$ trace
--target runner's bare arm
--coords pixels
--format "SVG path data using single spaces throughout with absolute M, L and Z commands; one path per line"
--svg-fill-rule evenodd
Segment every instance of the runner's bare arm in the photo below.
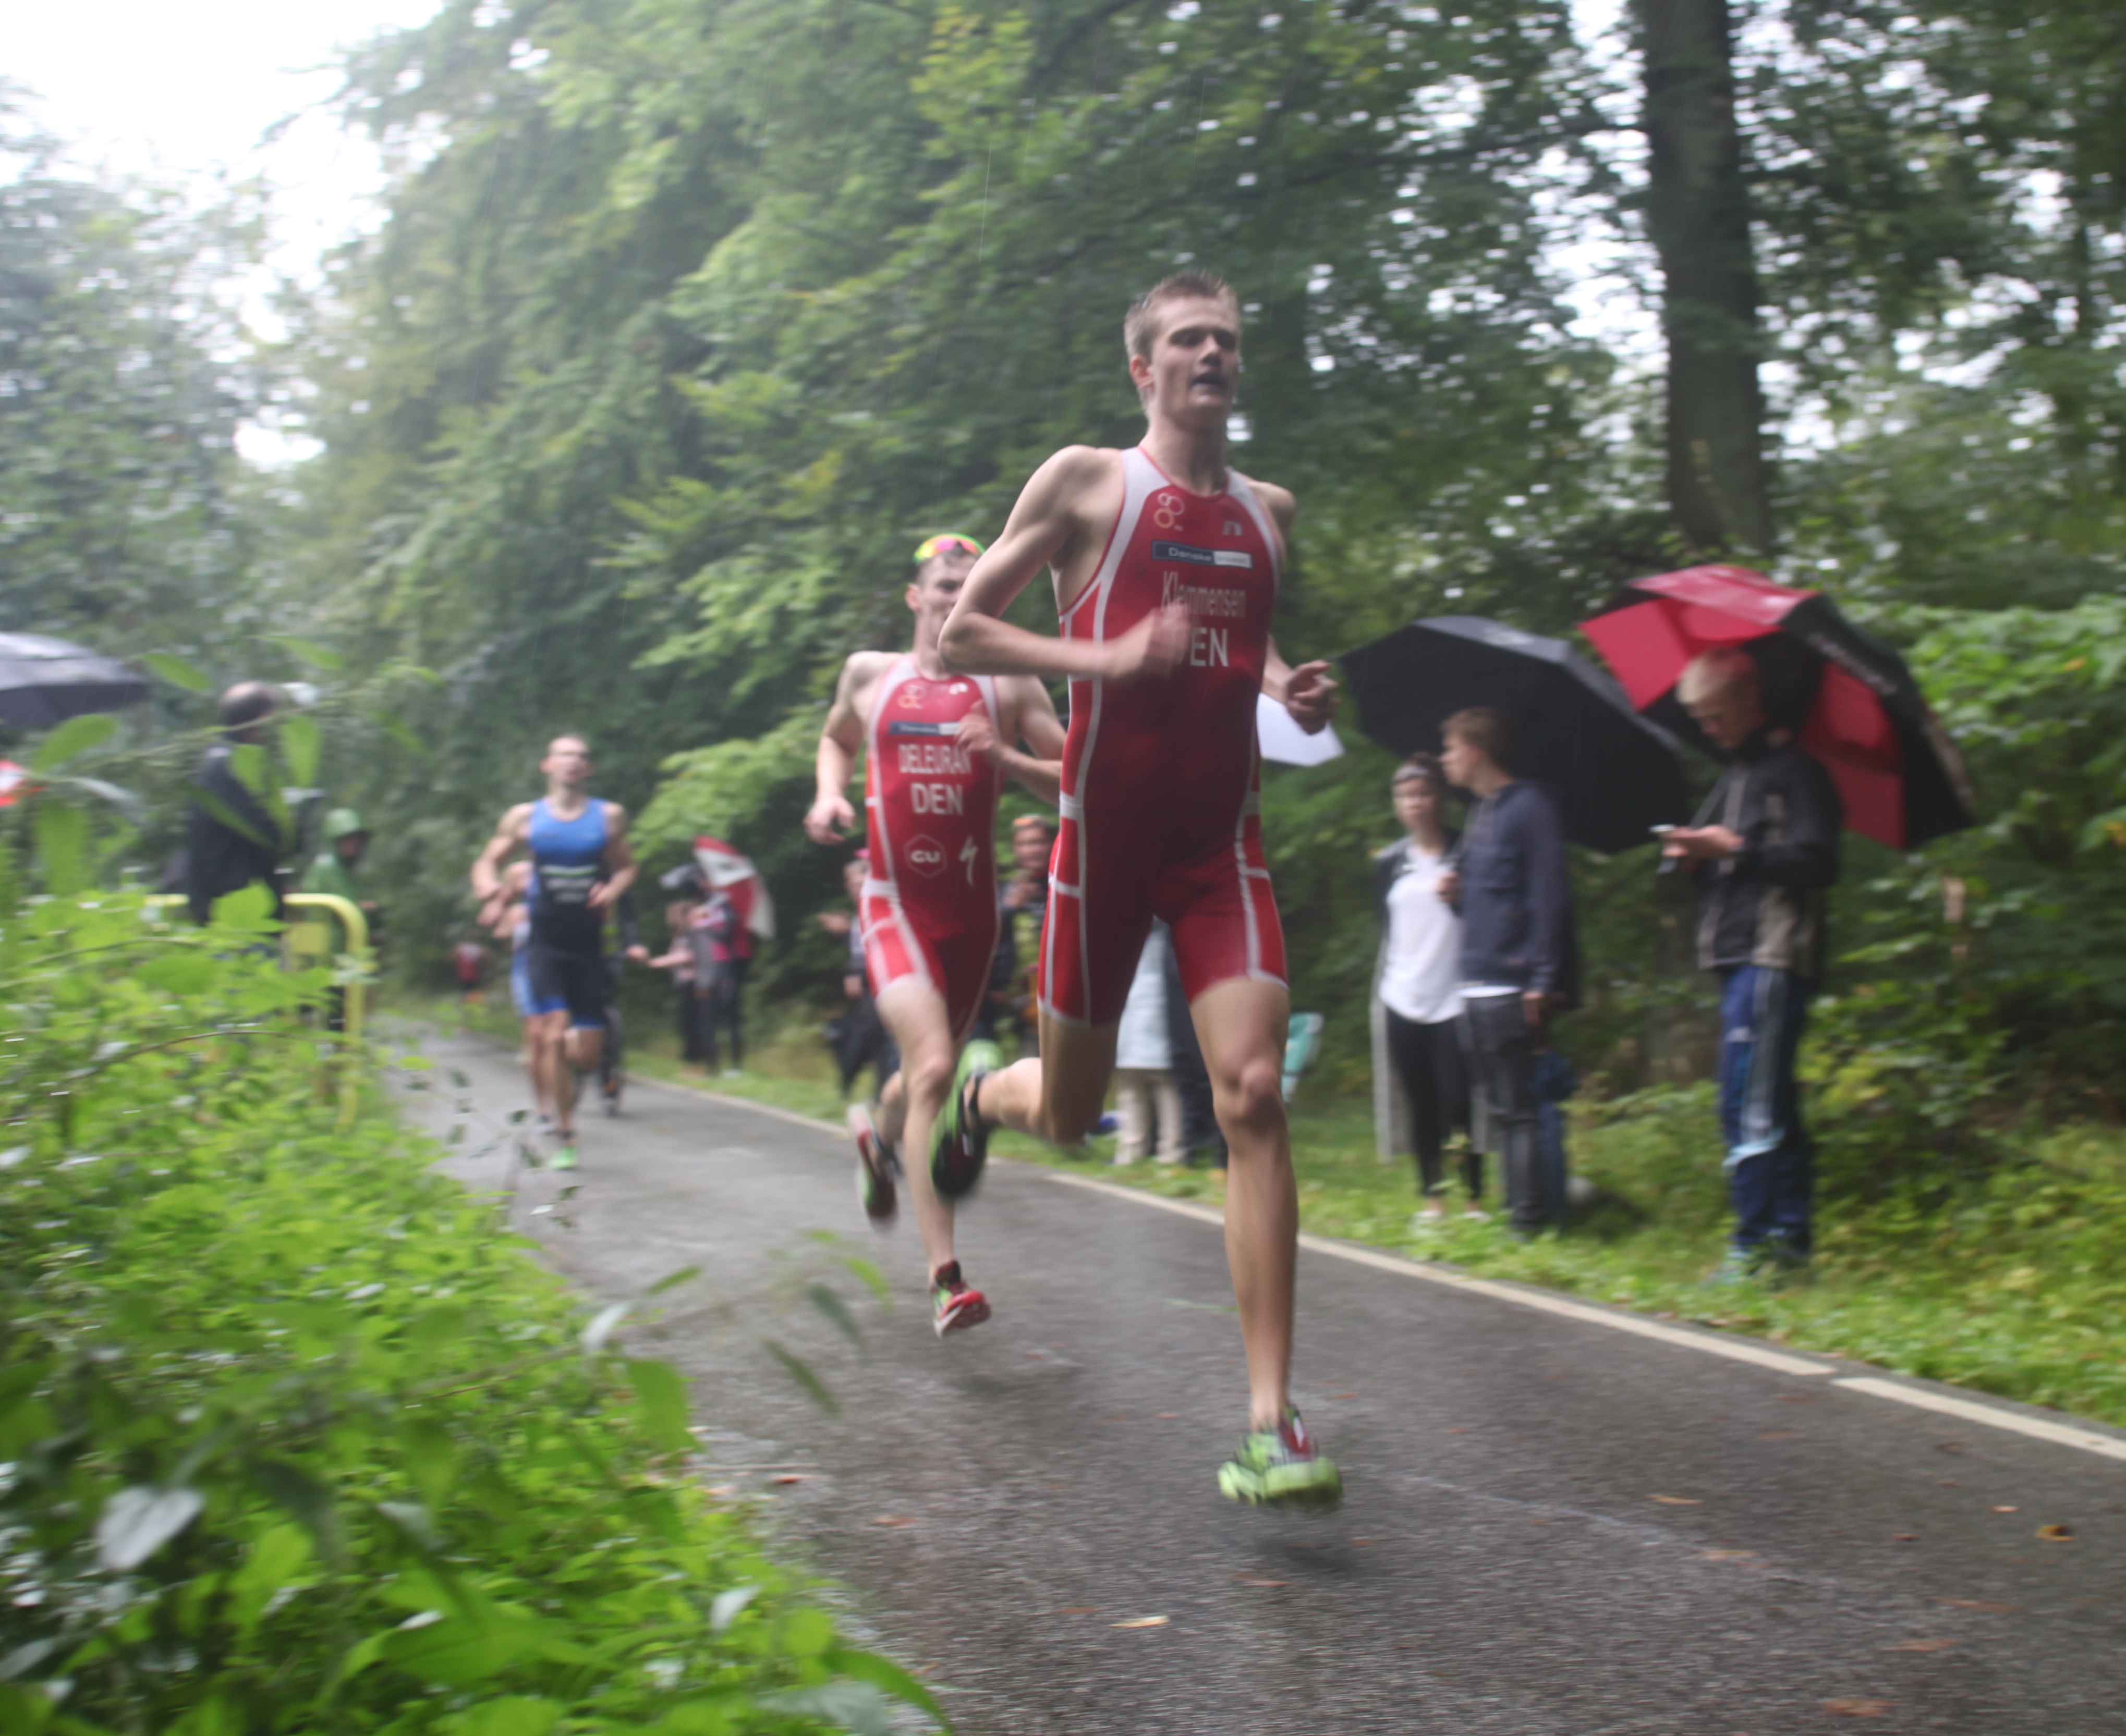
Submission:
M 863 720 L 872 692 L 890 657 L 876 653 L 857 653 L 845 662 L 820 741 L 815 762 L 815 799 L 802 824 L 814 842 L 829 846 L 841 840 L 854 824 L 855 813 L 845 794 L 862 739 Z
M 608 876 L 592 887 L 587 901 L 593 908 L 603 909 L 615 903 L 634 884 L 639 871 L 626 833 L 627 816 L 625 808 L 617 803 L 604 803 L 608 837 L 603 859 Z
M 1032 633 L 1002 620 L 1003 613 L 1045 565 L 1061 571 L 1081 566 L 1084 550 L 1108 531 L 1106 522 L 1094 528 L 1087 502 L 1104 500 L 1112 491 L 1118 453 L 1076 446 L 1056 453 L 1041 466 L 1023 490 L 1002 534 L 971 569 L 940 635 L 939 649 L 948 668 L 959 673 L 1082 677 L 1125 681 L 1170 672 L 1187 651 L 1188 622 L 1179 606 L 1161 610 L 1112 642 L 1075 640 Z
M 470 870 L 471 890 L 484 903 L 494 899 L 502 889 L 501 866 L 512 852 L 524 845 L 531 804 L 521 803 L 504 812 L 495 833 L 476 858 Z
M 1059 800 L 1064 731 L 1045 686 L 1030 677 L 1003 677 L 998 683 L 999 707 L 1007 739 L 1000 739 L 982 712 L 970 713 L 962 721 L 958 738 L 970 752 L 986 757 L 1036 797 L 1053 806 Z M 1023 739 L 1033 752 L 1026 753 L 1010 743 Z

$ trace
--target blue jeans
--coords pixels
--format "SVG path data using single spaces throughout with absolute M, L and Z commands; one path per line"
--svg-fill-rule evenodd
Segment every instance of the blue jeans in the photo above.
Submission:
M 1810 1250 L 1813 1152 L 1801 1119 L 1794 1066 L 1812 984 L 1788 970 L 1746 965 L 1727 974 L 1722 991 L 1719 1106 L 1727 1153 L 1725 1168 L 1736 1216 L 1733 1246 L 1751 1250 L 1775 1237 L 1796 1253 Z

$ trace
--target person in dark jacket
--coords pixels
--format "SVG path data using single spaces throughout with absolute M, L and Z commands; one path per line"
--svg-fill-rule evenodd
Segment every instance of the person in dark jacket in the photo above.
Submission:
M 274 818 L 239 776 L 234 759 L 238 748 L 261 743 L 283 702 L 279 691 L 266 682 L 247 682 L 230 687 L 220 696 L 216 715 L 224 738 L 207 752 L 193 781 L 205 800 L 193 803 L 187 815 L 185 892 L 191 918 L 202 927 L 210 921 L 215 900 L 261 882 L 272 893 L 276 915 L 281 908 L 277 873 L 290 843 Z
M 1553 1014 L 1577 1002 L 1577 965 L 1562 815 L 1548 791 L 1511 774 L 1508 724 L 1499 711 L 1481 706 L 1457 712 L 1443 723 L 1442 766 L 1449 781 L 1475 799 L 1452 872 L 1443 877 L 1439 892 L 1461 915 L 1461 1029 L 1472 1087 L 1483 1103 L 1486 1144 L 1499 1158 L 1513 1232 L 1524 1237 L 1540 1232 L 1553 1217 L 1541 1161 L 1533 1073 Z
M 1732 647 L 1694 658 L 1678 682 L 1678 698 L 1729 764 L 1700 812 L 1708 823 L 1669 833 L 1662 853 L 1697 874 L 1701 890 L 1697 961 L 1722 983 L 1720 1109 L 1736 1227 L 1722 1276 L 1731 1280 L 1806 1264 L 1811 1253 L 1812 1150 L 1802 1120 L 1794 1064 L 1808 1001 L 1823 971 L 1827 892 L 1837 877 L 1843 805 L 1830 773 L 1768 715 L 1758 666 L 1744 649 Z

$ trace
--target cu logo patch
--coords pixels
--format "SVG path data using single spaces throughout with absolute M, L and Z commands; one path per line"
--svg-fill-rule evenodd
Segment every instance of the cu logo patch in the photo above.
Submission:
M 1161 529 L 1172 530 L 1177 528 L 1182 521 L 1183 502 L 1179 495 L 1169 492 L 1162 492 L 1154 496 L 1155 524 Z
M 943 847 L 926 835 L 919 835 L 907 846 L 907 856 L 910 866 L 917 872 L 927 877 L 934 877 L 943 871 L 947 863 L 947 854 Z
M 897 703 L 904 708 L 918 709 L 924 701 L 928 694 L 927 684 L 919 681 L 911 681 L 902 686 L 897 697 Z

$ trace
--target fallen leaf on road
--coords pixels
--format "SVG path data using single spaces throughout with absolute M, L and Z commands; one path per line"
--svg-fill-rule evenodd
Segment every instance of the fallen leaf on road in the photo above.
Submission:
M 1893 1708 L 1893 1702 L 1854 1697 L 1829 1700 L 1821 1703 L 1821 1710 L 1830 1714 L 1862 1719 L 1878 1719 L 1890 1716 Z
M 1352 1545 L 1356 1548 L 1371 1547 L 1373 1540 L 1361 1537 L 1352 1539 Z
M 871 1521 L 874 1526 L 887 1527 L 901 1527 L 914 1524 L 916 1521 L 910 1517 L 886 1514 L 875 1517 Z
M 1178 1420 L 1180 1413 L 1156 1413 L 1156 1420 Z
M 1283 1580 L 1248 1575 L 1235 1575 L 1235 1582 L 1249 1586 L 1268 1588 L 1284 1587 L 1288 1583 Z
M 1656 1494 L 1651 1498 L 1658 1503 L 1673 1505 L 1694 1505 L 1703 1504 L 1701 1499 L 1695 1498 L 1682 1498 Z
M 1994 1505 L 1991 1509 L 1995 1513 L 2014 1513 L 2020 1511 L 2019 1507 L 2015 1505 Z
M 1170 1618 L 1162 1615 L 1127 1620 L 1111 1624 L 1113 1627 L 1122 1629 L 1137 1629 L 1155 1627 L 1167 1625 Z
M 1456 1434 L 1465 1434 L 1470 1432 L 1467 1427 L 1455 1427 L 1448 1428 L 1443 1432 Z
M 2035 1534 L 2037 1537 L 2043 1540 L 2056 1542 L 2073 1540 L 2075 1534 L 2072 1527 L 2063 1524 L 2052 1524 L 2039 1527 Z
M 1916 1534 L 1906 1533 L 1900 1533 L 1892 1535 L 1892 1540 L 1902 1542 L 1919 1540 Z
M 1944 1638 L 1923 1638 L 1909 1640 L 1900 1644 L 1893 1649 L 1900 1651 L 1918 1653 L 1939 1653 L 1954 1649 L 1955 1641 Z
M 778 1485 L 791 1485 L 810 1479 L 806 1474 L 786 1474 L 775 1476 L 770 1479 L 772 1484 Z
M 1702 1551 L 1702 1559 L 1712 1560 L 1732 1560 L 1754 1559 L 1756 1552 L 1746 1550 L 1723 1550 Z
M 1944 1606 L 1991 1613 L 2018 1613 L 2022 1606 L 2017 1603 L 1956 1598 L 1939 1598 L 1931 1600 Z
M 727 1484 L 711 1486 L 705 1492 L 711 1498 L 723 1499 L 730 1498 L 737 1493 L 736 1486 Z

